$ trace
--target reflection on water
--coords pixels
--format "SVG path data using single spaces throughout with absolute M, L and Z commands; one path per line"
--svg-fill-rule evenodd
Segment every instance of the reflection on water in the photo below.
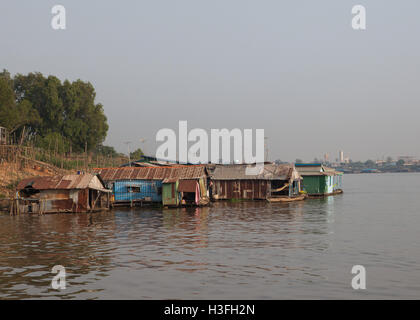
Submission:
M 313 203 L 313 213 L 309 216 L 303 216 L 306 203 L 282 204 L 268 204 L 264 202 L 216 202 L 212 207 L 165 209 L 148 208 L 136 209 L 121 209 L 111 212 L 88 214 L 29 216 L 10 217 L 3 215 L 1 228 L 0 279 L 2 298 L 35 298 L 59 296 L 63 298 L 75 298 L 82 294 L 87 297 L 101 297 L 101 292 L 107 288 L 96 288 L 95 282 L 110 275 L 110 271 L 117 269 L 136 270 L 151 269 L 190 273 L 212 271 L 216 274 L 234 274 L 245 277 L 253 273 L 252 268 L 259 272 L 279 269 L 268 261 L 265 265 L 261 264 L 260 257 L 270 255 L 270 251 L 277 248 L 296 249 L 308 246 L 313 250 L 325 250 L 329 245 L 321 239 L 313 239 L 311 235 L 328 233 L 328 210 L 331 200 L 325 199 Z M 58 264 L 65 266 L 68 276 L 67 290 L 58 293 L 49 286 L 52 278 L 51 267 Z M 284 270 L 299 270 L 299 267 L 283 266 Z M 237 260 L 236 266 L 227 262 Z
M 1 246 L 0 255 L 0 285 L 2 298 L 37 298 L 45 296 L 55 295 L 56 291 L 51 289 L 50 283 L 52 276 L 51 270 L 54 265 L 60 264 L 66 267 L 67 271 L 71 275 L 68 280 L 77 285 L 84 285 L 106 275 L 109 269 L 110 257 L 113 247 L 109 242 L 110 236 L 115 233 L 115 222 L 110 218 L 114 215 L 109 213 L 107 217 L 99 215 L 79 215 L 12 216 L 3 216 L 1 220 L 0 233 Z M 61 296 L 71 298 L 77 290 L 66 290 Z
M 375 211 L 375 206 L 366 206 L 367 200 L 349 186 L 349 192 L 339 196 L 294 203 L 236 202 L 219 202 L 203 208 L 179 208 L 175 209 L 155 208 L 119 209 L 114 211 L 89 214 L 70 214 L 19 216 L 0 215 L 0 299 L 27 298 L 127 298 L 131 299 L 168 298 L 253 298 L 260 299 L 365 297 L 356 295 L 350 286 L 352 265 L 373 262 L 367 258 L 383 252 L 380 243 L 371 242 L 368 235 L 359 233 L 367 223 L 378 223 L 366 217 L 367 212 L 373 217 L 386 211 Z M 413 283 L 415 267 L 419 259 L 418 255 L 411 254 L 403 269 L 396 267 L 399 277 L 410 279 L 410 290 L 399 289 L 394 295 L 401 293 L 407 297 L 418 290 L 418 281 Z M 51 270 L 54 265 L 64 265 L 67 272 L 67 288 L 62 291 L 52 290 L 51 285 L 52 275 Z M 371 285 L 373 298 L 385 296 L 386 282 Z M 392 273 L 379 269 L 369 278 L 392 282 Z M 381 231 L 376 230 L 379 238 L 391 233 L 392 228 L 385 223 Z M 390 257 L 385 255 L 383 263 L 388 263 Z M 365 213 L 360 210 L 361 205 L 366 207 Z

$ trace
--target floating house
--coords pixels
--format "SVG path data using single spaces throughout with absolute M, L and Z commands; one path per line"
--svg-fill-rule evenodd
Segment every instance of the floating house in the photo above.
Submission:
M 135 167 L 105 168 L 94 169 L 101 177 L 108 187 L 113 190 L 113 197 L 112 201 L 114 206 L 122 205 L 127 206 L 141 205 L 144 203 L 159 203 L 165 206 L 196 205 L 204 205 L 209 203 L 209 199 L 207 191 L 207 175 L 205 166 L 198 165 L 192 166 Z
M 184 179 L 172 178 L 168 178 L 163 181 L 163 197 L 162 202 L 164 206 L 175 206 L 186 205 L 203 206 L 208 205 L 210 201 L 209 196 L 207 189 L 207 179 L 206 175 L 201 175 L 194 178 Z
M 343 173 L 327 167 L 319 163 L 303 163 L 299 164 L 295 164 L 296 168 L 300 174 L 303 178 L 303 188 L 309 196 L 326 196 L 331 195 L 338 194 L 343 192 L 342 187 L 342 179 Z
M 29 178 L 22 180 L 17 187 L 16 199 L 13 207 L 16 213 L 36 213 L 41 214 L 48 213 L 71 212 L 89 212 L 109 209 L 110 197 L 110 190 L 106 189 L 103 182 L 100 177 L 92 174 L 84 174 L 82 175 L 72 175 L 52 176 Z
M 213 200 L 230 200 L 234 199 L 261 200 L 267 200 L 271 202 L 286 202 L 290 201 L 303 200 L 304 196 L 300 192 L 300 187 L 301 177 L 293 165 L 285 164 L 263 163 L 265 164 L 251 165 L 236 164 L 228 165 L 208 165 L 208 171 L 211 181 L 210 189 Z

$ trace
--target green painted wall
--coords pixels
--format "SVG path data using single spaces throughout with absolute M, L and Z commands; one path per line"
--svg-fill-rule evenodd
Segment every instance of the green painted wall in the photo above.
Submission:
M 328 176 L 304 176 L 303 179 L 303 183 L 305 191 L 310 195 L 311 194 L 319 194 L 326 193 L 328 192 L 328 188 L 327 183 Z
M 179 205 L 178 190 L 178 181 L 175 183 L 164 183 L 162 186 L 162 201 L 163 205 L 172 206 L 177 206 Z

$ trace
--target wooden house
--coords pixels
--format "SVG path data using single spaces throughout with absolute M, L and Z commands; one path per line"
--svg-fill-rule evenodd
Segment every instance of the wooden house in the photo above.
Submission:
M 208 165 L 208 170 L 211 181 L 210 185 L 211 195 L 214 200 L 223 200 L 242 199 L 253 200 L 284 201 L 303 200 L 304 197 L 300 194 L 300 183 L 301 177 L 292 164 L 284 164 L 265 163 L 256 165 L 237 164 L 227 165 Z
M 95 172 L 100 175 L 108 187 L 112 189 L 113 195 L 113 205 L 128 205 L 133 206 L 138 204 L 149 203 L 163 204 L 165 206 L 196 205 L 203 205 L 208 203 L 206 167 L 202 165 L 177 165 L 173 166 L 130 167 L 110 168 L 101 168 L 95 169 Z
M 109 208 L 110 194 L 111 191 L 105 188 L 103 181 L 98 176 L 91 174 L 83 174 L 79 175 L 75 174 L 73 175 L 51 176 L 30 178 L 24 179 L 18 184 L 14 209 L 18 213 L 37 213 L 41 214 L 46 213 L 73 212 L 87 212 L 105 210 Z

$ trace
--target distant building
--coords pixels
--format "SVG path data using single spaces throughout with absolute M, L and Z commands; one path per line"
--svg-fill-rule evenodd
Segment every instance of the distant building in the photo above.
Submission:
M 400 156 L 399 155 L 398 160 L 403 160 L 405 164 L 411 164 L 417 162 L 415 158 L 416 157 L 410 156 Z
M 384 160 L 376 160 L 376 165 L 381 166 L 385 165 L 386 164 L 388 163 Z
M 344 163 L 344 152 L 340 150 L 339 153 L 339 158 L 338 159 L 340 163 Z

